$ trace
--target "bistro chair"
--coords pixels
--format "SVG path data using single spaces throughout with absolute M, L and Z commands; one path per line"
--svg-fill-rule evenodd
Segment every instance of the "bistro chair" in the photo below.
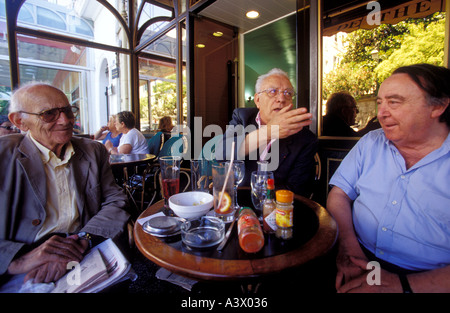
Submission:
M 155 155 L 157 158 L 159 154 L 161 149 L 162 149 L 164 142 L 164 136 L 163 132 L 159 131 L 153 136 L 149 139 L 147 141 L 148 146 L 149 150 L 149 153 Z
M 316 153 L 314 156 L 314 164 L 315 162 L 314 169 L 314 176 L 312 192 L 309 198 L 312 199 L 313 199 L 315 191 L 319 188 L 319 182 L 321 177 L 322 167 L 320 158 L 319 153 Z

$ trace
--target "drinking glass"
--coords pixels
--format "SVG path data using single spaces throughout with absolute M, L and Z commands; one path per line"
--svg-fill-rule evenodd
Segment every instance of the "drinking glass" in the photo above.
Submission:
M 227 181 L 226 186 L 225 183 L 226 177 L 228 172 L 229 166 L 226 162 L 217 162 L 212 165 L 213 186 L 214 208 L 215 216 L 220 218 L 226 223 L 230 222 L 233 220 L 235 209 L 233 205 L 234 201 L 234 195 L 233 191 L 234 183 L 234 175 L 232 171 L 231 171 Z M 222 189 L 224 189 L 223 195 L 221 199 L 221 203 L 219 205 L 219 200 L 221 196 Z M 223 188 L 224 184 L 226 188 Z
M 267 171 L 253 171 L 251 174 L 251 194 L 252 202 L 255 208 L 255 211 L 259 219 L 262 220 L 262 210 L 263 204 L 265 200 L 267 191 L 267 180 L 274 178 L 273 172 Z
M 181 156 L 167 156 L 159 158 L 161 174 L 161 182 L 163 193 L 165 211 L 169 210 L 169 206 L 168 201 L 170 197 L 175 194 L 179 193 L 180 181 L 180 174 Z
M 205 159 L 198 160 L 190 160 L 191 176 L 191 187 L 192 191 L 198 191 L 209 192 L 210 177 L 209 173 L 210 171 L 209 161 Z
M 242 182 L 245 175 L 245 162 L 242 160 L 237 160 L 233 161 L 234 181 L 234 204 L 233 204 L 235 209 L 239 211 L 240 207 L 237 200 L 237 189 L 238 185 Z M 227 162 L 228 165 L 231 162 Z

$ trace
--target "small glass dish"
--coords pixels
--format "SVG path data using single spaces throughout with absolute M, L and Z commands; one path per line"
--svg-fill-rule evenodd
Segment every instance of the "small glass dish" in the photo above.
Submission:
M 187 246 L 193 248 L 207 248 L 212 247 L 219 244 L 224 238 L 225 229 L 225 225 L 223 221 L 219 218 L 211 216 L 203 216 L 199 218 L 194 220 L 185 220 L 181 225 L 181 235 L 183 243 Z

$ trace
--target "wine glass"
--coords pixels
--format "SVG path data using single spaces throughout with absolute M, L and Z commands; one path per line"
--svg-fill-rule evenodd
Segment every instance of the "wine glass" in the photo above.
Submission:
M 255 211 L 259 219 L 262 220 L 262 210 L 263 204 L 265 200 L 267 191 L 267 179 L 274 179 L 273 172 L 267 171 L 253 171 L 251 174 L 251 194 L 252 202 L 255 208 Z
M 242 182 L 245 175 L 245 162 L 242 160 L 237 160 L 233 161 L 234 182 L 234 208 L 239 211 L 240 207 L 237 201 L 237 189 L 238 185 Z M 230 161 L 226 163 L 230 164 Z

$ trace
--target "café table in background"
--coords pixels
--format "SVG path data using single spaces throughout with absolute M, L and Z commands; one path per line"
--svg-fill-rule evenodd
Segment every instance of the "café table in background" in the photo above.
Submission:
M 115 154 L 110 156 L 109 160 L 116 183 L 123 188 L 132 204 L 134 204 L 135 209 L 132 215 L 136 217 L 143 209 L 145 186 L 145 179 L 141 181 L 140 189 L 138 197 L 138 200 L 135 199 L 135 188 L 131 181 L 133 179 L 133 175 L 138 174 L 144 177 L 148 167 L 156 158 L 156 156 L 152 154 Z M 141 205 L 136 204 L 137 200 Z
M 144 165 L 148 164 L 154 160 L 156 156 L 152 154 L 112 154 L 109 161 L 111 165 L 116 182 L 121 186 L 129 177 L 130 172 L 135 169 L 136 166 Z
M 180 275 L 202 281 L 227 281 L 252 279 L 280 272 L 284 270 L 300 266 L 325 254 L 334 246 L 337 238 L 337 225 L 334 219 L 325 208 L 313 201 L 298 195 L 294 195 L 294 235 L 292 239 L 285 241 L 277 238 L 273 235 L 265 235 L 265 247 L 256 254 L 247 254 L 239 247 L 236 223 L 228 242 L 222 251 L 217 251 L 216 247 L 204 250 L 192 249 L 183 245 L 180 235 L 168 238 L 159 238 L 144 232 L 139 219 L 158 213 L 163 209 L 164 202 L 160 201 L 148 207 L 139 217 L 134 227 L 134 239 L 137 247 L 144 256 L 161 267 Z M 238 192 L 239 203 L 244 206 L 250 206 L 250 188 L 240 188 Z

